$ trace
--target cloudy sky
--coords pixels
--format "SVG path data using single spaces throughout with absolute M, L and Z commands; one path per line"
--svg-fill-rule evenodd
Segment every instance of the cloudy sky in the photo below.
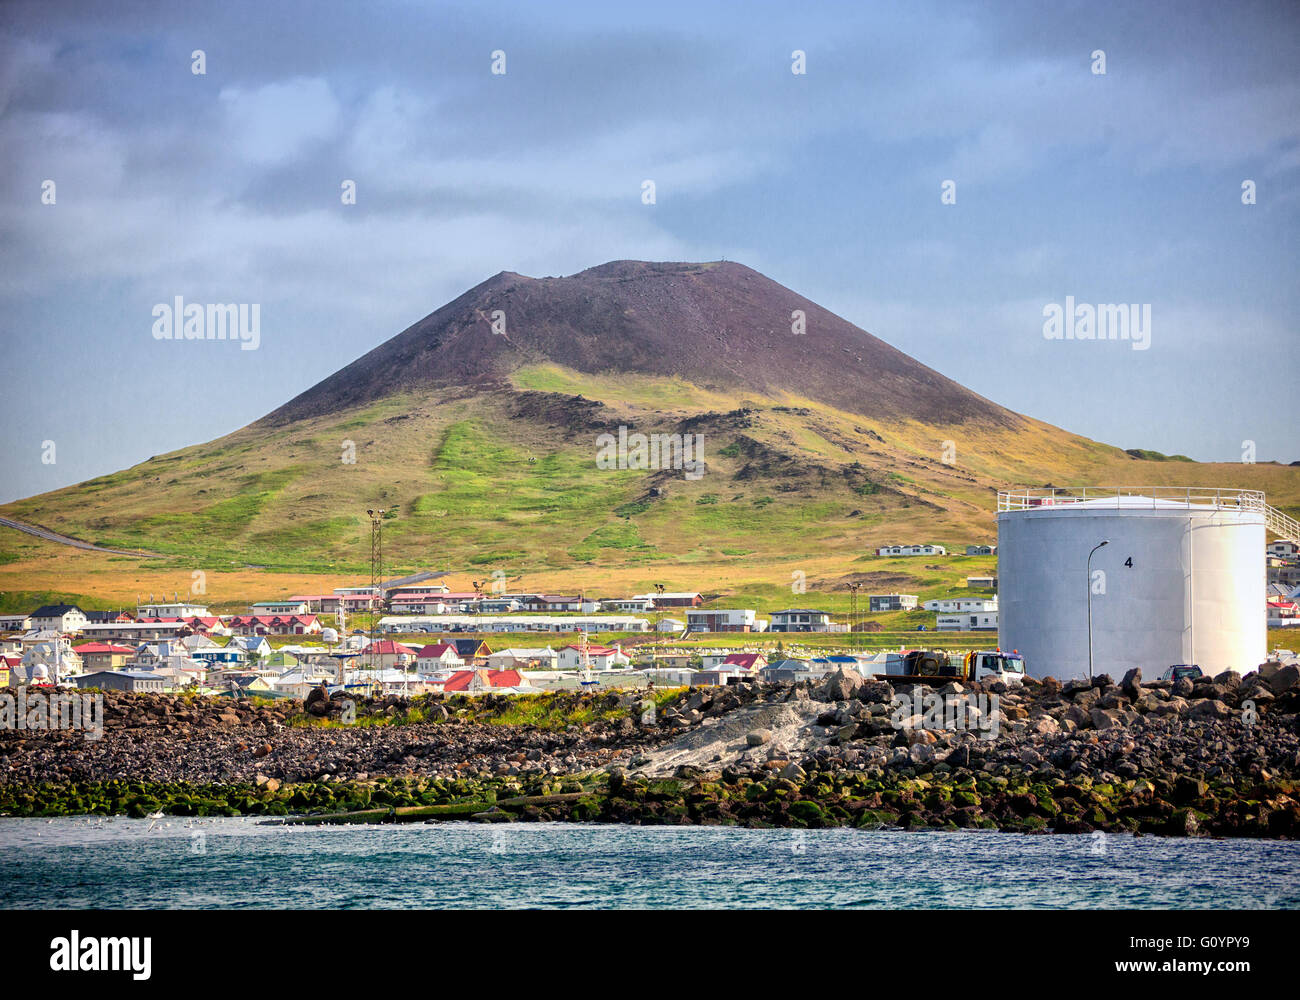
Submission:
M 1300 460 L 1295 404 L 1300 342 L 1300 8 L 1293 3 L 1050 4 L 874 3 L 344 3 L 278 2 L 60 4 L 9 2 L 0 7 L 0 335 L 4 361 L 0 501 L 46 491 L 231 431 L 262 415 L 481 280 L 504 269 L 537 276 L 568 274 L 611 259 L 738 260 L 760 270 L 999 403 L 1100 440 L 1212 460 L 1240 461 L 1243 440 L 1256 441 L 1258 459 Z M 254 352 L 226 343 L 154 340 L 153 308 L 180 295 L 188 302 L 260 303 L 262 344 Z M 1151 305 L 1151 346 L 1045 339 L 1044 306 L 1065 301 Z M 342 181 L 356 181 L 356 205 L 342 204 Z M 806 52 L 806 73 L 792 73 L 793 51 Z M 656 182 L 656 204 L 641 200 L 645 179 Z M 942 202 L 944 181 L 955 182 L 956 204 Z M 505 52 L 505 74 L 491 72 L 495 51 Z

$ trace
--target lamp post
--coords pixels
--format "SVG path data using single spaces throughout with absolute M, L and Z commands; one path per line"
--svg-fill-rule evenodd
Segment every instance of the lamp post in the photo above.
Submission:
M 1090 551 L 1087 560 L 1087 596 L 1089 672 L 1090 682 L 1093 677 L 1093 637 L 1091 596 L 1092 598 L 1091 575 L 1091 558 L 1096 551 L 1109 544 L 1109 540 L 1103 540 Z

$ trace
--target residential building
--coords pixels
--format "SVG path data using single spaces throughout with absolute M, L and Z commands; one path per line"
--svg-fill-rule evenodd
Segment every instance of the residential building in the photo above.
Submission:
M 881 556 L 911 556 L 934 555 L 947 555 L 945 546 L 929 544 L 915 544 L 913 545 L 888 545 L 878 548 L 877 554 Z
M 386 616 L 380 619 L 379 625 L 382 630 L 392 633 L 445 633 L 450 632 L 495 633 L 547 632 L 554 633 L 592 632 L 647 632 L 651 630 L 650 620 L 627 615 L 607 615 L 585 614 L 568 616 L 535 614 L 531 615 L 489 615 L 458 614 L 454 615 Z
M 550 647 L 540 647 L 536 648 L 508 648 L 491 653 L 487 658 L 488 667 L 495 670 L 516 669 L 535 669 L 554 670 L 558 669 L 558 653 Z
M 258 635 L 297 635 L 318 633 L 323 629 L 316 615 L 312 614 L 300 615 L 296 614 L 284 615 L 251 615 L 230 617 L 227 624 L 233 634 L 245 636 Z
M 997 545 L 983 544 L 971 545 L 966 546 L 966 555 L 970 556 L 977 555 L 995 555 L 997 552 Z
M 465 664 L 476 667 L 486 665 L 488 658 L 493 651 L 482 639 L 453 639 L 458 654 Z
M 767 657 L 762 653 L 731 653 L 724 658 L 721 665 L 724 668 L 729 668 L 747 671 L 761 671 L 768 665 Z
M 655 609 L 654 599 L 647 595 L 638 597 L 614 599 L 607 599 L 600 601 L 601 610 L 612 611 L 637 612 L 648 612 Z
M 211 617 L 209 610 L 205 605 L 177 601 L 168 603 L 150 603 L 138 605 L 136 615 L 137 619 L 148 618 L 157 618 L 161 619 L 172 618 Z
M 232 641 L 230 645 L 226 647 L 215 646 L 189 650 L 188 654 L 190 658 L 205 664 L 212 670 L 234 668 L 242 668 L 249 658 L 249 653 Z M 261 639 L 261 643 L 265 644 L 265 640 Z M 270 649 L 268 643 L 265 648 Z
M 634 595 L 634 599 L 642 599 L 651 601 L 655 609 L 674 608 L 691 608 L 700 606 L 703 602 L 703 598 L 700 593 L 688 592 L 666 592 L 638 595 Z
M 968 588 L 974 589 L 997 590 L 997 578 L 993 576 L 975 575 L 966 577 L 966 584 Z
M 431 673 L 443 670 L 456 670 L 464 667 L 465 663 L 460 657 L 454 644 L 447 642 L 426 645 L 417 651 L 415 661 L 417 671 L 421 673 Z
M 75 605 L 63 604 L 54 604 L 40 607 L 31 614 L 31 627 L 38 630 L 50 629 L 61 633 L 78 632 L 89 623 L 83 611 Z
M 655 626 L 655 631 L 666 633 L 683 633 L 686 629 L 686 623 L 678 619 L 672 618 L 662 618 Z
M 187 618 L 173 617 L 160 618 L 156 617 L 148 617 L 140 618 L 137 622 L 123 623 L 119 624 L 142 624 L 147 625 L 154 624 L 179 626 L 183 630 L 188 630 L 198 633 L 207 633 L 217 635 L 230 635 L 230 630 L 219 616 L 192 616 Z
M 687 611 L 688 629 L 693 632 L 725 633 L 730 632 L 749 632 L 755 630 L 756 611 L 752 609 L 713 609 Z
M 308 602 L 301 599 L 293 598 L 287 600 L 273 601 L 263 601 L 254 603 L 251 607 L 251 615 L 256 616 L 279 615 L 305 615 L 309 613 Z
M 974 614 L 940 614 L 936 616 L 936 631 L 996 631 L 998 627 L 998 611 Z
M 56 672 L 60 680 L 72 674 L 80 674 L 83 670 L 82 661 L 67 639 L 60 636 L 45 641 L 33 644 L 25 649 L 20 662 L 22 667 L 27 671 L 26 676 L 30 677 L 33 669 L 39 666 L 45 667 L 50 677 L 54 680 Z
M 8 631 L 12 632 L 21 631 L 29 631 L 32 627 L 32 620 L 31 615 L 23 613 L 17 614 L 8 614 L 0 615 L 0 631 Z
M 998 600 L 996 596 L 989 598 L 957 598 L 935 599 L 924 602 L 922 606 L 924 610 L 951 614 L 956 613 L 971 613 L 994 612 L 998 611 Z
M 414 665 L 417 657 L 417 650 L 402 643 L 391 640 L 378 640 L 366 646 L 359 660 L 366 668 L 377 667 L 384 669 L 404 669 Z
M 180 621 L 151 621 L 98 624 L 88 624 L 79 630 L 85 637 L 100 641 L 121 641 L 127 644 L 139 644 L 143 642 L 168 638 L 179 638 L 184 633 L 192 631 L 188 625 Z
M 906 610 L 916 610 L 918 603 L 917 595 L 899 594 L 890 594 L 886 595 L 869 595 L 869 611 L 874 612 L 882 612 Z
M 529 596 L 520 601 L 521 610 L 539 612 L 582 612 L 587 603 L 581 595 L 572 596 L 539 594 Z
M 1287 540 L 1279 540 L 1268 544 L 1266 551 L 1269 555 L 1286 559 L 1300 557 L 1300 545 L 1293 541 Z
M 149 671 L 121 670 L 105 670 L 77 676 L 74 680 L 79 688 L 90 688 L 137 693 L 152 692 L 164 692 L 167 688 L 167 678 L 159 674 Z
M 459 606 L 452 603 L 443 594 L 435 593 L 411 592 L 413 593 L 400 593 L 394 596 L 390 602 L 390 610 L 395 614 L 447 614 Z
M 131 658 L 135 656 L 136 650 L 131 647 L 101 642 L 90 642 L 74 647 L 73 651 L 81 658 L 83 669 L 90 672 L 122 669 Z
M 248 659 L 263 659 L 270 656 L 272 648 L 266 638 L 260 635 L 234 636 L 225 648 L 229 650 L 242 650 Z
M 507 691 L 515 692 L 528 689 L 529 685 L 525 677 L 517 670 L 503 670 L 476 669 L 459 671 L 438 685 L 444 693 L 480 694 L 490 691 L 500 693 Z
M 766 683 L 776 682 L 791 683 L 812 680 L 820 680 L 832 669 L 828 663 L 824 662 L 817 663 L 795 659 L 784 659 L 774 662 L 759 672 L 759 681 Z
M 772 613 L 769 632 L 823 632 L 830 631 L 830 612 L 814 609 L 786 609 Z
M 1300 626 L 1300 603 L 1288 600 L 1268 600 L 1266 606 L 1267 616 L 1267 628 L 1279 628 Z
M 611 647 L 589 644 L 586 650 L 587 662 L 591 670 L 612 670 L 630 665 L 630 658 L 625 655 L 617 645 Z M 583 665 L 583 654 L 581 645 L 568 645 L 558 650 L 558 670 L 580 670 Z
M 680 652 L 657 652 L 651 655 L 651 662 L 656 669 L 685 670 L 690 670 L 692 657 L 690 653 Z

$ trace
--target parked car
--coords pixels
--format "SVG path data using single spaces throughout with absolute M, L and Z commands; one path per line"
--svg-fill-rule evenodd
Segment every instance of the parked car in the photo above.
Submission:
M 1160 680 L 1169 681 L 1176 681 L 1185 677 L 1193 682 L 1203 675 L 1201 668 L 1195 664 L 1176 664 L 1170 666 L 1161 676 Z

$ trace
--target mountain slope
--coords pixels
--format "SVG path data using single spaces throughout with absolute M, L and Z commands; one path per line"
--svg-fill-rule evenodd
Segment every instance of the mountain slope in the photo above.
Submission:
M 416 390 L 436 386 L 501 387 L 518 368 L 547 361 L 587 374 L 611 372 L 680 378 L 708 388 L 789 394 L 822 401 L 850 413 L 890 420 L 913 419 L 949 424 L 971 421 L 1017 428 L 1018 418 L 783 286 L 739 263 L 693 264 L 619 261 L 592 268 L 570 277 L 535 279 L 504 271 L 472 289 L 267 416 L 268 423 L 279 424 L 387 397 L 395 390 Z M 792 313 L 803 312 L 806 333 L 792 333 Z M 504 315 L 504 334 L 492 332 L 493 313 Z
M 168 570 L 217 572 L 250 565 L 286 571 L 365 575 L 369 553 L 368 507 L 386 507 L 385 547 L 390 568 L 450 570 L 477 578 L 547 579 L 552 589 L 572 589 L 597 574 L 623 568 L 639 583 L 722 590 L 737 573 L 786 593 L 798 572 L 835 586 L 854 575 L 882 587 L 935 585 L 945 575 L 914 560 L 881 568 L 870 547 L 894 541 L 934 541 L 962 553 L 967 543 L 995 538 L 995 490 L 1008 484 L 1137 483 L 1180 486 L 1200 477 L 1208 484 L 1265 489 L 1283 506 L 1300 500 L 1300 471 L 1268 466 L 1201 466 L 1144 460 L 1001 408 L 783 287 L 738 264 L 699 265 L 617 262 L 562 279 L 534 279 L 503 273 L 478 286 L 252 425 L 219 439 L 148 460 L 133 468 L 0 508 L 4 515 L 109 547 L 160 552 Z M 598 469 L 596 437 L 622 427 L 641 432 L 702 435 L 706 472 L 696 481 L 678 471 Z M 790 312 L 805 311 L 807 334 L 790 333 Z M 490 329 L 495 310 L 505 312 L 504 336 Z M 29 589 L 0 571 L 0 588 Z

